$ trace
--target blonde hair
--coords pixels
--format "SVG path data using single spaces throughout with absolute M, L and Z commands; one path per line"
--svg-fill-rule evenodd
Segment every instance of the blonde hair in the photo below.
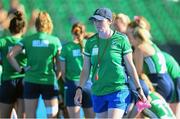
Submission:
M 149 31 L 150 31 L 151 27 L 150 24 L 146 18 L 142 16 L 134 16 L 134 20 L 140 27 L 144 28 Z
M 135 21 L 131 21 L 128 26 L 128 28 L 132 28 L 133 30 L 132 34 L 133 34 L 134 37 L 137 37 L 141 40 L 139 41 L 145 42 L 152 43 L 151 39 L 152 37 L 149 30 L 148 30 L 141 25 Z
M 133 35 L 134 37 L 138 37 L 142 42 L 145 42 L 152 43 L 150 39 L 151 39 L 151 35 L 149 31 L 145 29 L 138 26 L 139 27 L 135 27 L 133 31 Z
M 119 20 L 118 19 L 122 21 L 122 23 L 126 24 L 127 26 L 130 22 L 130 18 L 126 15 L 122 13 L 119 14 L 118 13 L 115 17 L 115 20 Z
M 38 16 L 36 20 L 35 24 L 37 31 L 49 33 L 47 34 L 51 34 L 53 29 L 53 26 L 52 21 L 48 13 L 46 12 L 39 12 Z
M 151 82 L 147 76 L 147 75 L 143 73 L 143 74 L 140 75 L 141 79 L 144 80 L 150 91 L 154 92 L 155 90 Z

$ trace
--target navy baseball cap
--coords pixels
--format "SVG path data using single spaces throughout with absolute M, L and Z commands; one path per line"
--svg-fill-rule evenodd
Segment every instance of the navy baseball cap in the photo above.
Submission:
M 112 17 L 113 19 L 112 14 L 112 13 L 110 9 L 108 8 L 99 8 L 94 12 L 93 16 L 90 17 L 89 20 L 95 20 L 93 19 L 102 20 L 107 19 L 111 21 L 112 21 Z

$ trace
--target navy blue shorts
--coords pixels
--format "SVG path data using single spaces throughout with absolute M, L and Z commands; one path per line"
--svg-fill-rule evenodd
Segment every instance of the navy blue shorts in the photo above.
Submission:
M 1 82 L 0 89 L 0 102 L 4 103 L 11 104 L 16 102 L 19 97 L 19 99 L 23 98 L 23 79 L 21 78 L 17 79 L 4 81 Z
M 166 73 L 164 74 L 149 74 L 148 76 L 150 79 L 152 83 L 156 84 L 156 86 L 154 86 L 156 91 L 164 97 L 164 98 L 167 102 L 171 102 L 172 98 L 173 98 L 173 94 L 175 90 L 174 84 L 170 76 L 168 76 L 170 75 Z
M 131 95 L 129 89 L 122 89 L 124 90 L 117 91 L 106 95 L 100 96 L 93 95 L 92 97 L 93 101 L 93 108 L 95 113 L 101 113 L 107 111 L 109 110 L 107 109 L 114 108 L 118 108 L 123 110 L 126 111 L 126 110 L 128 107 L 128 106 L 131 102 Z
M 39 98 L 40 95 L 42 95 L 42 99 L 46 100 L 50 100 L 54 98 L 58 98 L 59 93 L 59 89 L 58 85 L 53 85 L 41 84 L 37 84 L 28 82 L 24 82 L 24 92 L 23 94 L 25 99 L 35 99 Z
M 73 81 L 66 79 L 64 87 L 65 88 L 64 91 L 64 99 L 65 105 L 70 107 L 72 106 L 76 106 L 74 102 L 74 98 L 76 91 L 77 86 L 79 85 L 79 81 Z M 83 92 L 82 103 L 82 107 L 84 108 L 88 108 L 92 107 L 92 103 L 91 92 L 91 85 L 92 85 L 91 81 L 88 80 L 83 88 Z

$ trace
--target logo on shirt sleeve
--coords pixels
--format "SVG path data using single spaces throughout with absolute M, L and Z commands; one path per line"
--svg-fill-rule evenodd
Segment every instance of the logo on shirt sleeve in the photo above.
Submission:
M 73 51 L 73 57 L 76 57 L 81 56 L 81 50 L 80 49 L 76 49 L 74 50 Z
M 97 46 L 98 45 L 95 45 L 92 50 L 92 55 L 98 55 L 98 50 L 99 50 Z

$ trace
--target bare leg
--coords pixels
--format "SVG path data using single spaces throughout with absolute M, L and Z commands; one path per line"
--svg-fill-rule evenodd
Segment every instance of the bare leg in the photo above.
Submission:
M 176 106 L 176 118 L 179 119 L 180 119 L 180 102 L 178 102 Z
M 44 100 L 44 102 L 46 107 L 47 117 L 49 118 L 53 118 L 57 116 L 58 112 L 58 99 L 56 98 L 54 98 L 50 100 Z
M 109 109 L 108 110 L 108 118 L 114 119 L 118 119 L 122 118 L 124 114 L 124 110 L 116 108 L 111 108 Z
M 108 111 L 107 111 L 100 113 L 96 113 L 96 118 L 107 118 L 108 116 Z
M 59 117 L 63 116 L 65 118 L 69 118 L 69 117 L 68 113 L 67 108 L 64 104 L 64 103 L 61 102 L 59 105 L 59 109 L 57 117 Z
M 94 118 L 95 117 L 95 113 L 94 113 L 92 108 L 83 108 L 84 114 L 86 119 L 87 118 Z
M 25 118 L 25 114 L 24 103 L 24 99 L 18 99 L 17 103 L 16 114 L 17 112 L 17 117 L 20 118 Z
M 176 103 L 170 103 L 169 105 L 174 114 L 176 114 Z
M 68 113 L 70 118 L 80 118 L 80 106 L 75 106 L 71 107 L 67 107 Z
M 177 119 L 179 119 L 180 117 L 180 102 L 176 103 L 171 103 L 170 106 Z
M 25 104 L 24 102 L 25 106 L 25 110 L 26 118 L 36 118 L 36 112 L 38 101 L 38 99 L 26 99 L 24 100 Z
M 13 104 L 10 104 L 0 103 L 0 118 L 10 118 L 13 107 Z

